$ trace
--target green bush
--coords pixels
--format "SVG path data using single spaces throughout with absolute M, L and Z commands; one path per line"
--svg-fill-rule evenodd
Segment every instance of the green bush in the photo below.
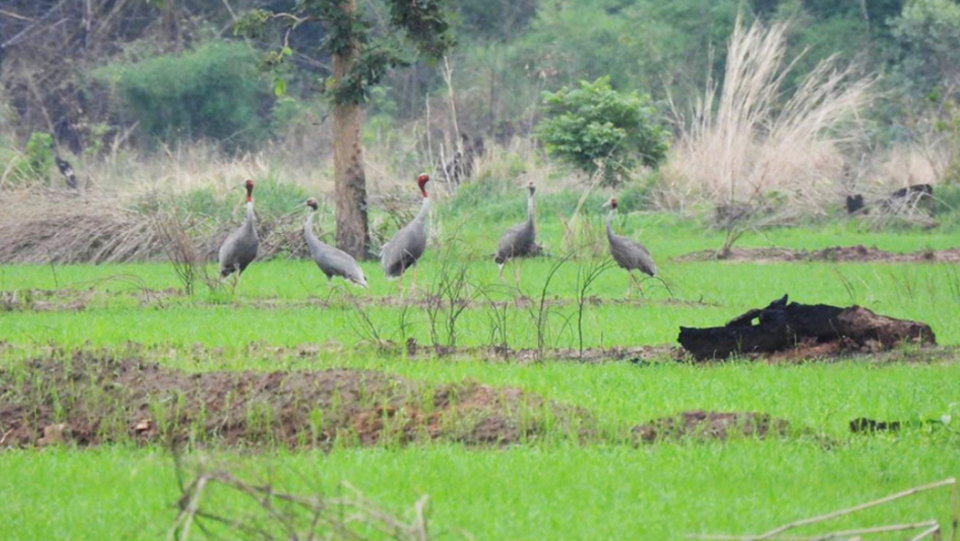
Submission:
M 656 167 L 666 156 L 668 135 L 662 124 L 657 120 L 655 108 L 649 105 L 649 97 L 635 92 L 625 94 L 612 89 L 609 77 L 602 77 L 593 82 L 581 81 L 579 87 L 572 90 L 565 87 L 555 93 L 545 93 L 546 117 L 537 127 L 537 136 L 546 143 L 548 152 L 574 165 L 589 174 L 596 173 L 599 163 L 604 166 L 605 184 L 616 184 L 623 174 L 639 162 L 649 167 Z
M 31 178 L 47 182 L 51 171 L 54 166 L 54 155 L 52 150 L 53 138 L 51 134 L 43 132 L 33 132 L 25 147 L 23 172 Z
M 145 194 L 133 204 L 133 208 L 141 213 L 150 214 L 156 213 L 162 208 L 173 208 L 179 218 L 184 219 L 189 217 L 212 220 L 217 223 L 232 222 L 243 217 L 242 204 L 244 200 L 244 194 L 240 181 L 233 188 L 227 191 L 205 187 L 175 194 L 151 192 Z M 270 177 L 256 180 L 256 189 L 254 195 L 256 211 L 259 217 L 264 220 L 273 219 L 302 211 L 304 201 L 311 195 L 304 188 L 298 185 Z
M 22 153 L 16 150 L 13 145 L 0 148 L 0 169 L 7 172 L 7 183 L 16 186 L 22 186 L 37 183 L 48 184 L 50 178 L 50 174 L 54 166 L 54 155 L 52 149 L 53 138 L 49 133 L 41 132 L 33 132 Z
M 272 99 L 268 86 L 258 75 L 256 54 L 245 45 L 227 42 L 209 42 L 179 55 L 163 55 L 131 64 L 113 65 L 98 71 L 97 76 L 115 83 L 127 112 L 140 123 L 141 130 L 148 135 L 153 143 L 208 138 L 218 140 L 229 150 L 249 148 L 264 141 L 268 135 L 268 123 L 259 113 L 263 105 Z

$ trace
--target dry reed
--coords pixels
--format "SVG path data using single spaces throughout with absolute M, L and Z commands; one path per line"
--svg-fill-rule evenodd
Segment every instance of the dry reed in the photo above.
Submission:
M 858 112 L 869 102 L 872 77 L 856 77 L 854 67 L 839 69 L 833 57 L 824 60 L 805 77 L 787 101 L 782 101 L 782 89 L 793 64 L 785 61 L 787 23 L 776 23 L 766 28 L 758 21 L 745 29 L 739 19 L 730 40 L 722 89 L 711 80 L 703 96 L 694 107 L 694 119 L 687 123 L 674 107 L 681 129 L 680 136 L 665 167 L 658 197 L 660 205 L 682 211 L 692 201 L 708 201 L 717 208 L 747 205 L 752 208 L 762 207 L 776 193 L 782 207 L 788 206 L 805 214 L 824 212 L 824 207 L 839 197 L 838 181 L 845 167 L 841 147 L 859 137 L 855 122 Z
M 74 192 L 0 191 L 0 203 L 6 210 L 0 217 L 0 237 L 5 240 L 0 246 L 0 264 L 23 264 L 119 263 L 123 262 L 165 260 L 174 252 L 189 252 L 194 265 L 215 261 L 220 244 L 239 223 L 219 222 L 203 217 L 188 217 L 177 223 L 177 233 L 172 235 L 169 222 L 153 213 L 134 210 L 125 205 L 129 201 L 113 193 L 89 192 L 81 195 Z M 289 214 L 258 218 L 258 229 L 261 239 L 258 257 L 262 260 L 284 255 L 302 258 L 308 254 L 302 235 L 302 213 L 294 212 Z M 179 246 L 170 246 L 175 241 Z M 182 237 L 180 231 L 189 238 Z

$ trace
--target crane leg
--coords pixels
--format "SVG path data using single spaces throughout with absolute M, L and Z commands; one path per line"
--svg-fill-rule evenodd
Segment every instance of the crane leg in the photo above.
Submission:
M 633 270 L 631 270 L 630 273 L 631 282 L 636 286 L 638 292 L 642 297 L 643 293 L 643 290 L 642 285 L 640 281 L 635 275 Z
M 516 262 L 515 277 L 515 285 L 519 290 L 521 282 L 522 277 L 522 273 L 523 259 L 521 258 Z
M 417 267 L 415 263 L 412 269 L 412 280 L 411 285 L 410 292 L 413 293 L 416 291 L 416 285 Z

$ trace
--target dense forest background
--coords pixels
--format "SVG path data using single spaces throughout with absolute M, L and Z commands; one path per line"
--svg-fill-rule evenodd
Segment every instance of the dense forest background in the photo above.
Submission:
M 786 60 L 794 65 L 782 80 L 781 95 L 788 96 L 821 60 L 835 55 L 835 67 L 876 78 L 870 105 L 858 113 L 864 136 L 856 143 L 875 152 L 900 146 L 926 155 L 939 181 L 950 176 L 958 126 L 956 108 L 960 78 L 960 5 L 948 0 L 453 0 L 447 3 L 457 44 L 444 62 L 427 61 L 406 50 L 408 65 L 392 70 L 365 103 L 364 143 L 388 148 L 389 167 L 408 174 L 456 147 L 456 131 L 484 138 L 488 147 L 531 136 L 543 114 L 543 94 L 607 76 L 614 90 L 644 94 L 665 122 L 679 133 L 677 120 L 693 109 L 711 82 L 722 85 L 729 39 L 739 14 L 747 25 L 758 19 L 768 24 L 786 21 Z M 251 10 L 293 11 L 295 0 L 4 0 L 0 6 L 0 146 L 22 153 L 35 133 L 50 133 L 59 152 L 92 162 L 129 149 L 147 153 L 204 140 L 228 155 L 282 147 L 292 159 L 318 160 L 329 154 L 329 58 L 322 53 L 323 26 L 304 25 L 292 31 L 268 26 L 251 37 L 236 33 L 237 23 Z M 358 5 L 375 32 L 386 19 L 385 6 L 376 0 L 361 0 Z M 278 63 L 276 55 L 286 44 L 291 53 Z

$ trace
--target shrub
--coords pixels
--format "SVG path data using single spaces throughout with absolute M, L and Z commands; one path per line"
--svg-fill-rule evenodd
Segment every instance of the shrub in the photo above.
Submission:
M 141 128 L 153 142 L 174 142 L 181 139 L 193 140 L 206 138 L 219 139 L 228 150 L 248 148 L 264 140 L 267 135 L 267 123 L 259 114 L 263 102 L 271 99 L 266 84 L 259 78 L 255 53 L 243 44 L 210 42 L 178 55 L 162 55 L 135 63 L 109 66 L 99 71 L 98 77 L 115 83 L 127 112 L 140 123 Z
M 546 143 L 548 152 L 565 160 L 590 175 L 603 166 L 606 184 L 614 184 L 630 169 L 636 165 L 637 159 L 645 166 L 655 167 L 665 158 L 667 149 L 667 134 L 661 123 L 655 119 L 656 111 L 649 103 L 649 97 L 635 92 L 625 94 L 612 89 L 609 77 L 602 77 L 593 82 L 581 81 L 578 89 L 563 88 L 557 92 L 545 94 L 546 118 L 537 126 L 537 136 Z
M 905 4 L 901 16 L 890 21 L 893 33 L 901 48 L 901 68 L 912 84 L 920 85 L 925 90 L 939 84 L 953 89 L 960 78 L 960 69 L 957 64 L 960 60 L 960 6 L 950 0 L 913 0 Z
M 5 184 L 19 186 L 37 183 L 48 184 L 51 171 L 54 167 L 54 157 L 52 149 L 53 138 L 49 133 L 41 132 L 33 132 L 22 153 L 11 147 L 0 149 L 0 171 L 6 172 L 0 185 Z

